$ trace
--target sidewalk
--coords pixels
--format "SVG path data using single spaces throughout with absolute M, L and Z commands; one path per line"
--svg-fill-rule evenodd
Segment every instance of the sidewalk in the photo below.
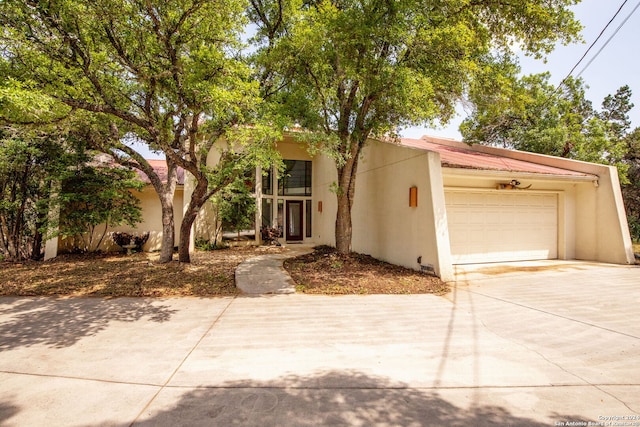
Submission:
M 285 247 L 286 252 L 282 253 L 261 255 L 250 259 L 244 262 L 237 267 L 235 275 L 236 281 L 236 286 L 246 295 L 283 294 L 288 294 L 295 293 L 295 287 L 294 283 L 283 267 L 283 260 L 308 253 L 313 252 L 313 247 L 309 245 L 297 244 L 290 244 Z

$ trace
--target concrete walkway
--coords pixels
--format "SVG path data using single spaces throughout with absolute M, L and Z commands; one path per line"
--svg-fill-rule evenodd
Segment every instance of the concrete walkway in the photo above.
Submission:
M 313 246 L 300 244 L 285 245 L 283 253 L 277 253 L 261 255 L 250 259 L 244 262 L 237 267 L 235 275 L 236 285 L 245 295 L 288 294 L 295 293 L 295 285 L 291 278 L 286 272 L 283 267 L 283 261 L 288 258 L 295 257 L 313 251 Z
M 638 425 L 640 421 L 640 322 L 640 268 L 580 263 L 536 270 L 514 269 L 470 274 L 443 297 L 424 295 L 318 296 L 294 294 L 228 298 L 0 298 L 0 426 L 25 426 L 459 426 L 567 426 L 601 422 L 605 425 Z

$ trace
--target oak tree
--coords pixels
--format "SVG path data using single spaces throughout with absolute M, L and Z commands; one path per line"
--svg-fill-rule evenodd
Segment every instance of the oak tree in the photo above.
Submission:
M 625 155 L 628 150 L 625 138 L 630 129 L 629 112 L 633 106 L 630 102 L 631 93 L 628 86 L 623 86 L 613 95 L 607 96 L 603 102 L 601 111 L 597 111 L 586 97 L 584 83 L 581 79 L 567 78 L 560 87 L 550 84 L 550 74 L 546 73 L 519 77 L 517 68 L 513 68 L 510 80 L 504 80 L 505 86 L 499 91 L 473 91 L 470 97 L 473 103 L 473 113 L 460 125 L 465 142 L 484 144 L 616 166 L 622 183 L 628 183 L 626 172 L 629 164 L 625 160 Z
M 503 58 L 511 57 L 514 44 L 531 55 L 542 56 L 551 51 L 556 41 L 567 42 L 575 39 L 580 28 L 569 8 L 578 0 L 536 0 L 526 1 L 492 0 L 251 0 L 250 16 L 256 26 L 257 51 L 255 57 L 264 94 L 277 103 L 292 122 L 316 134 L 311 140 L 334 160 L 337 173 L 336 191 L 337 209 L 335 236 L 337 250 L 342 253 L 350 251 L 352 234 L 351 210 L 354 200 L 359 159 L 368 139 L 394 137 L 400 128 L 411 125 L 429 125 L 450 120 L 457 104 L 487 67 Z
M 179 260 L 188 263 L 191 227 L 201 207 L 217 189 L 210 187 L 210 172 L 206 165 L 208 155 L 214 144 L 238 125 L 255 121 L 254 109 L 259 103 L 257 84 L 249 79 L 249 70 L 238 54 L 240 36 L 243 29 L 244 3 L 239 0 L 27 0 L 19 2 L 0 1 L 1 40 L 4 58 L 10 63 L 13 73 L 43 92 L 71 108 L 105 116 L 110 120 L 111 132 L 95 136 L 95 143 L 113 154 L 122 164 L 138 168 L 148 176 L 161 201 L 163 234 L 160 262 L 172 260 L 174 241 L 173 203 L 178 167 L 185 169 L 194 179 L 194 187 L 180 227 Z M 163 180 L 143 157 L 122 139 L 127 134 L 145 143 L 152 149 L 165 153 L 168 168 L 167 179 Z

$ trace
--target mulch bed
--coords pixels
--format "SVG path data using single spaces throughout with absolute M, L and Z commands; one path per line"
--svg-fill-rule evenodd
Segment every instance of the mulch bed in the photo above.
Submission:
M 287 250 L 272 246 L 255 247 L 250 246 L 211 251 L 195 251 L 190 264 L 185 264 L 175 261 L 164 264 L 157 263 L 158 253 L 136 253 L 130 256 L 120 253 L 98 254 L 73 254 L 61 255 L 50 261 L 27 261 L 19 263 L 0 262 L 0 296 L 48 296 L 151 297 L 199 296 L 204 297 L 234 296 L 240 294 L 235 285 L 235 269 L 240 263 L 249 258 L 266 253 L 279 253 Z M 297 292 L 312 294 L 338 295 L 343 294 L 404 294 L 431 293 L 440 295 L 449 291 L 447 285 L 435 277 L 377 260 L 369 256 L 352 253 L 348 255 L 337 254 L 333 248 L 320 246 L 313 253 L 286 260 L 285 267 L 296 283 Z
M 413 270 L 384 262 L 367 255 L 353 253 L 345 255 L 339 254 L 333 248 L 326 246 L 318 246 L 312 253 L 285 260 L 284 266 L 295 282 L 297 291 L 308 294 L 329 294 L 333 295 L 348 294 L 415 294 L 430 293 L 439 295 L 446 294 L 449 290 L 446 284 L 436 277 Z

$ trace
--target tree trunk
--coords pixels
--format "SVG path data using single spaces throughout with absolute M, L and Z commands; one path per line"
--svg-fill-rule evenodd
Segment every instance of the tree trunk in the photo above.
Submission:
M 8 260 L 15 260 L 15 253 L 14 246 L 12 243 L 12 235 L 9 229 L 8 222 L 5 216 L 0 216 L 0 226 L 2 229 L 2 249 L 5 254 Z
M 190 263 L 190 254 L 189 249 L 190 243 L 191 229 L 197 215 L 198 211 L 192 208 L 193 199 L 189 205 L 181 223 L 180 230 L 178 254 L 178 258 L 180 262 L 186 263 Z
M 335 232 L 336 248 L 339 253 L 343 254 L 347 254 L 351 252 L 352 229 L 351 212 L 347 198 L 345 195 L 338 195 L 337 200 L 338 209 L 337 212 L 335 226 Z
M 180 229 L 179 244 L 178 256 L 180 262 L 190 263 L 190 254 L 189 252 L 192 226 L 201 208 L 208 199 L 206 196 L 208 185 L 208 181 L 205 179 L 197 183 L 189 203 L 183 217 Z
M 30 256 L 32 260 L 40 260 L 42 257 L 42 251 L 43 235 L 40 228 L 44 227 L 46 220 L 46 213 L 38 213 L 38 218 L 36 222 L 31 250 L 31 256 Z
M 162 239 L 159 263 L 166 263 L 172 261 L 173 257 L 173 251 L 175 239 L 175 228 L 173 210 L 173 203 L 174 191 L 165 190 L 157 193 L 160 199 L 162 212 Z
M 352 221 L 351 212 L 355 190 L 355 184 L 357 165 L 359 154 L 359 149 L 357 152 L 346 160 L 344 166 L 338 168 L 338 181 L 339 187 L 337 197 L 337 211 L 335 227 L 336 250 L 342 254 L 347 254 L 351 252 L 352 236 Z
M 8 256 L 8 250 L 6 237 L 6 233 L 4 232 L 4 228 L 2 228 L 2 218 L 0 218 L 0 255 L 3 255 Z

